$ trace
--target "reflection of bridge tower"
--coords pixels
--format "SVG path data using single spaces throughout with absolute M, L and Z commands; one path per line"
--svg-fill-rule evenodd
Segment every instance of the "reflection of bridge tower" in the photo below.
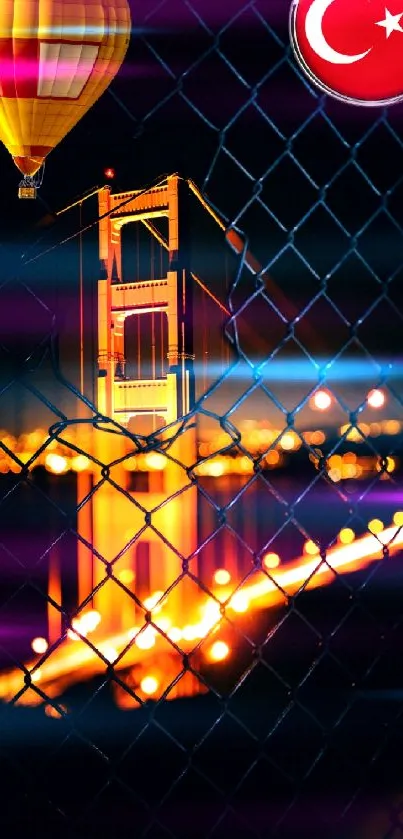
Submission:
M 180 419 L 190 411 L 194 400 L 192 298 L 183 183 L 177 176 L 170 176 L 164 184 L 144 192 L 134 192 L 112 195 L 108 186 L 99 192 L 99 245 L 102 275 L 98 285 L 98 375 L 97 408 L 101 414 L 118 422 L 134 434 L 147 435 Z M 113 561 L 113 575 L 142 599 L 153 592 L 167 590 L 182 573 L 182 557 L 187 558 L 197 547 L 196 520 L 196 494 L 183 467 L 189 466 L 196 461 L 196 428 L 187 428 L 167 450 L 172 459 L 165 460 L 164 469 L 140 473 L 128 470 L 123 463 L 110 468 L 110 479 L 98 488 L 79 514 L 79 532 L 107 562 Z M 152 235 L 159 235 L 151 219 L 167 218 L 168 268 L 166 276 L 143 282 L 122 282 L 121 229 L 130 222 L 143 222 Z M 94 587 L 101 586 L 94 597 L 94 606 L 101 612 L 104 629 L 115 632 L 134 623 L 136 608 L 126 592 L 113 580 L 106 580 L 105 564 L 81 544 L 79 548 L 79 599 L 82 603 Z M 140 348 L 141 321 L 157 313 L 160 324 L 160 343 L 167 362 L 152 377 L 142 378 L 140 367 L 137 379 L 125 365 L 125 344 L 132 328 L 137 328 Z M 94 432 L 94 452 L 104 465 L 126 455 L 128 443 L 124 435 L 98 430 Z M 182 581 L 172 592 L 169 603 L 183 613 L 184 586 Z M 79 498 L 85 496 L 90 489 L 90 476 L 82 472 L 79 477 Z M 180 425 L 165 434 L 172 437 Z M 120 492 L 113 483 L 125 491 Z M 132 544 L 124 550 L 130 539 Z

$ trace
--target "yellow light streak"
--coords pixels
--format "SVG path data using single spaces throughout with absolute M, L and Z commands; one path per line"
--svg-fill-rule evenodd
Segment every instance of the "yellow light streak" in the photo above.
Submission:
M 391 556 L 403 547 L 403 530 L 395 525 L 383 530 L 379 536 L 368 535 L 356 540 L 351 544 L 338 546 L 328 552 L 326 565 L 318 558 L 301 557 L 284 567 L 271 571 L 270 578 L 246 585 L 231 599 L 228 591 L 228 612 L 233 611 L 233 603 L 237 596 L 242 594 L 249 607 L 269 608 L 285 601 L 283 591 L 288 595 L 294 594 L 304 585 L 309 589 L 328 584 L 335 578 L 331 568 L 340 573 L 348 573 L 365 568 L 371 561 L 380 561 L 382 545 L 388 545 Z M 55 696 L 64 689 L 67 683 L 71 684 L 105 671 L 105 663 L 95 651 L 84 641 L 79 640 L 73 644 L 68 640 L 60 643 L 32 674 L 31 678 L 46 692 Z M 98 637 L 92 641 L 95 647 L 118 654 L 125 649 L 135 633 L 135 640 L 120 661 L 115 665 L 117 669 L 130 667 L 146 659 L 150 649 L 154 647 L 153 656 L 166 648 L 167 641 L 150 625 L 141 631 L 124 632 L 108 638 Z M 206 637 L 213 628 L 220 625 L 221 618 L 220 604 L 209 597 L 202 607 L 202 619 L 188 628 L 192 627 L 190 634 L 198 638 Z M 24 673 L 18 668 L 0 674 L 0 698 L 10 700 L 25 687 Z M 183 627 L 171 627 L 166 636 L 179 645 L 184 652 L 191 650 L 195 640 L 187 641 L 183 639 Z M 30 692 L 25 691 L 19 699 L 20 704 L 31 704 L 39 700 Z M 28 670 L 35 668 L 35 663 L 27 664 Z
M 352 544 L 333 549 L 328 552 L 326 564 L 317 558 L 308 562 L 302 558 L 287 566 L 287 569 L 276 572 L 270 576 L 276 581 L 269 579 L 247 586 L 242 589 L 248 597 L 250 601 L 265 598 L 265 606 L 274 605 L 276 601 L 283 601 L 283 595 L 277 586 L 281 587 L 288 594 L 293 594 L 309 579 L 308 588 L 312 588 L 335 579 L 331 569 L 348 573 L 365 568 L 370 562 L 380 558 L 380 553 L 383 545 L 388 545 L 391 553 L 395 552 L 403 546 L 403 532 L 392 526 L 382 532 L 382 538 L 371 535 L 358 539 Z M 328 581 L 321 580 L 326 576 L 330 577 Z

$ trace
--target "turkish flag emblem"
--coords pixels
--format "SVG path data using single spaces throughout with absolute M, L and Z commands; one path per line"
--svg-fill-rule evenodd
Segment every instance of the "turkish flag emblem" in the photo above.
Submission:
M 378 0 L 293 0 L 290 16 L 290 33 L 291 43 L 298 62 L 311 81 L 323 91 L 346 102 L 369 106 L 390 104 L 403 100 L 403 0 L 387 0 L 388 5 Z

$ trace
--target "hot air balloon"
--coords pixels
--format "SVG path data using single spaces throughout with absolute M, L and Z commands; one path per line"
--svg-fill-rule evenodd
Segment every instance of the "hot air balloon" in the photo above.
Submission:
M 108 87 L 123 62 L 129 41 L 131 28 L 130 11 L 127 0 L 0 0 L 0 137 L 23 176 L 18 195 L 22 198 L 35 198 L 38 182 L 38 173 L 49 153 L 76 124 Z

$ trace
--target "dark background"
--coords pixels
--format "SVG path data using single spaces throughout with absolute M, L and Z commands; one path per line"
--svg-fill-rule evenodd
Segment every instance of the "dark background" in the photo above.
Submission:
M 243 313 L 239 347 L 249 359 L 280 358 L 285 370 L 275 395 L 284 402 L 301 388 L 296 362 L 331 361 L 339 352 L 344 374 L 325 379 L 340 399 L 332 424 L 347 422 L 388 364 L 388 410 L 390 417 L 402 419 L 401 355 L 402 177 L 403 105 L 371 110 L 339 104 L 310 88 L 295 65 L 288 43 L 288 3 L 284 1 L 168 2 L 132 4 L 133 34 L 125 64 L 109 90 L 49 157 L 38 201 L 22 203 L 15 197 L 19 177 L 6 150 L 0 150 L 0 215 L 3 388 L 11 374 L 35 378 L 49 332 L 60 336 L 61 366 L 71 383 L 77 383 L 76 356 L 78 239 L 54 247 L 78 230 L 78 215 L 74 210 L 55 221 L 54 212 L 102 181 L 105 166 L 116 168 L 113 190 L 140 188 L 173 171 L 196 181 L 226 220 L 242 230 L 271 279 L 260 286 L 243 267 L 230 298 L 235 310 L 260 289 Z M 2 820 L 8 834 L 38 830 L 43 837 L 204 837 L 333 837 L 340 839 L 387 839 L 401 835 L 398 804 L 402 788 L 401 561 L 387 559 L 374 570 L 336 581 L 331 588 L 291 599 L 275 614 L 260 616 L 260 637 L 253 637 L 236 672 L 226 671 L 217 686 L 213 672 L 205 676 L 220 694 L 148 706 L 126 715 L 112 707 L 109 675 L 97 684 L 84 685 L 67 699 L 72 712 L 65 721 L 44 719 L 42 712 L 8 707 L 1 716 Z M 27 414 L 36 415 L 31 396 L 19 383 L 0 394 L 0 415 L 24 431 Z M 47 356 L 35 384 L 57 405 L 71 406 L 72 389 L 56 382 Z M 309 508 L 310 535 L 320 540 L 338 506 L 332 495 Z M 96 227 L 85 235 L 85 275 L 89 294 L 98 274 Z M 16 500 L 8 520 L 30 540 L 35 521 L 22 518 Z M 261 389 L 248 411 L 252 415 L 258 403 L 270 419 L 278 415 L 271 395 Z M 303 469 L 288 476 L 296 494 L 305 489 L 313 476 Z M 401 474 L 393 480 L 391 510 L 401 506 Z M 251 369 L 232 392 L 238 399 L 254 378 Z M 2 604 L 3 651 L 11 647 Z M 96 207 L 87 202 L 85 222 L 96 221 Z M 365 485 L 357 494 L 358 511 L 365 510 Z M 400 439 L 389 441 L 389 451 L 401 452 Z M 218 269 L 212 281 L 225 298 Z

